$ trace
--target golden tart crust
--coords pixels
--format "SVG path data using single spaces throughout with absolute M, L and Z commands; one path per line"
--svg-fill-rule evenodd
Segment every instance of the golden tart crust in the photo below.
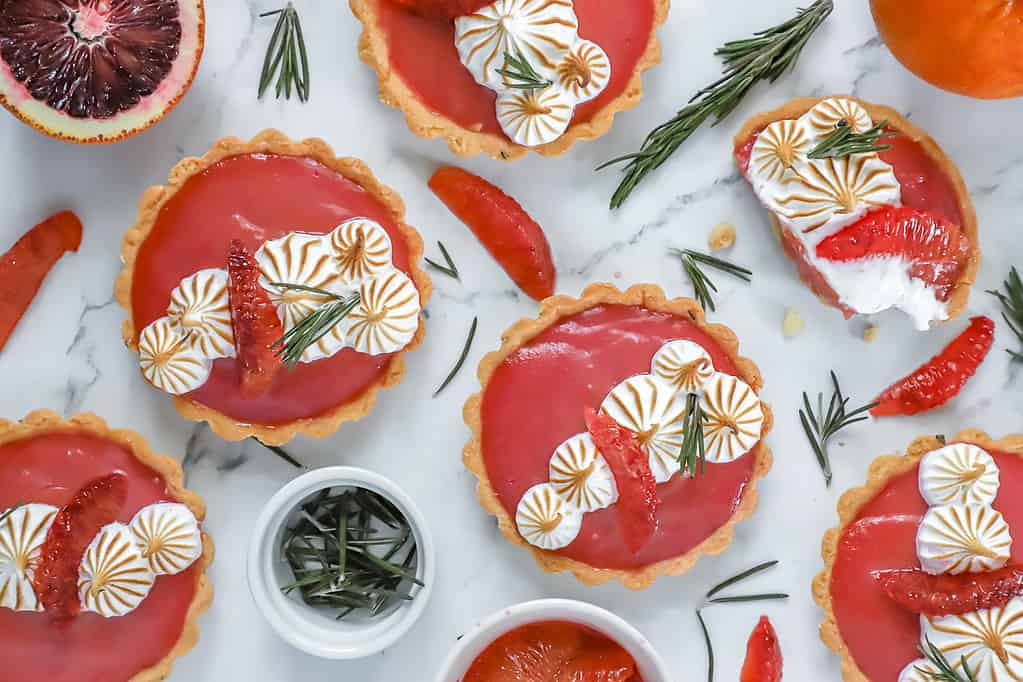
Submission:
M 837 507 L 840 525 L 828 530 L 823 536 L 821 552 L 825 567 L 813 580 L 812 591 L 814 600 L 825 613 L 820 626 L 820 638 L 828 648 L 840 656 L 842 676 L 845 682 L 870 682 L 869 678 L 859 669 L 841 635 L 835 615 L 829 587 L 840 538 L 846 527 L 855 520 L 861 509 L 878 495 L 893 478 L 913 469 L 926 454 L 942 447 L 947 443 L 972 443 L 986 450 L 995 450 L 1013 453 L 1023 457 L 1023 434 L 1012 435 L 996 440 L 991 438 L 983 430 L 967 429 L 946 440 L 937 436 L 926 436 L 918 438 L 909 444 L 904 455 L 892 455 L 880 456 L 870 464 L 865 485 L 847 490 L 840 498 Z
M 738 369 L 738 376 L 758 393 L 764 385 L 760 371 L 751 359 L 740 356 L 738 339 L 728 326 L 706 323 L 703 309 L 694 300 L 685 298 L 667 299 L 661 287 L 650 284 L 639 284 L 622 291 L 607 283 L 596 283 L 587 287 L 578 298 L 561 295 L 550 297 L 541 302 L 538 318 L 520 320 L 504 332 L 500 349 L 483 357 L 477 372 L 482 390 L 468 399 L 463 408 L 463 418 L 473 435 L 463 451 L 463 464 L 478 479 L 477 494 L 482 508 L 497 519 L 500 530 L 511 543 L 529 549 L 540 568 L 549 573 L 569 571 L 583 584 L 596 586 L 615 579 L 629 589 L 638 590 L 651 586 L 660 575 L 682 575 L 692 568 L 702 555 L 719 555 L 732 543 L 735 524 L 752 516 L 758 501 L 758 481 L 770 471 L 773 461 L 772 452 L 764 441 L 772 426 L 773 418 L 769 405 L 761 401 L 764 418 L 760 440 L 749 455 L 757 458 L 749 482 L 739 504 L 729 520 L 686 554 L 635 569 L 603 569 L 530 545 L 519 535 L 515 522 L 502 505 L 489 479 L 482 449 L 481 405 L 490 377 L 506 357 L 544 331 L 565 318 L 599 305 L 614 304 L 636 306 L 689 319 L 718 343 Z
M 0 445 L 54 432 L 79 433 L 96 436 L 120 445 L 142 463 L 159 474 L 177 501 L 187 506 L 200 523 L 204 520 L 206 509 L 203 499 L 196 493 L 184 487 L 183 470 L 176 460 L 168 456 L 154 452 L 142 435 L 130 430 L 111 429 L 103 419 L 93 413 L 81 413 L 66 419 L 49 410 L 35 410 L 16 422 L 0 419 Z M 199 640 L 198 617 L 208 610 L 213 600 L 213 590 L 206 573 L 214 558 L 214 545 L 208 534 L 202 530 L 203 554 L 197 562 L 200 571 L 194 596 L 187 612 L 181 633 L 176 643 L 164 658 L 152 666 L 135 674 L 128 682 L 158 682 L 169 677 L 175 659 L 188 653 Z
M 407 245 L 410 274 L 419 293 L 423 309 L 432 294 L 432 279 L 419 267 L 424 251 L 422 238 L 416 230 L 404 222 L 404 203 L 395 191 L 379 182 L 365 163 L 358 159 L 338 157 L 327 143 L 317 137 L 294 142 L 277 130 L 267 129 L 248 141 L 232 137 L 223 138 L 216 142 L 204 156 L 183 158 L 171 171 L 167 185 L 152 186 L 142 194 L 135 225 L 125 233 L 121 249 L 124 266 L 115 283 L 115 299 L 129 314 L 122 327 L 123 339 L 128 348 L 137 353 L 137 329 L 132 317 L 132 286 L 136 256 L 139 249 L 155 225 L 161 209 L 184 185 L 192 176 L 227 158 L 242 155 L 263 153 L 312 159 L 361 186 L 389 210 Z M 319 438 L 331 436 L 343 422 L 361 419 L 373 409 L 378 390 L 399 384 L 405 373 L 404 354 L 420 345 L 425 335 L 424 316 L 420 313 L 418 330 L 410 343 L 392 357 L 386 371 L 353 400 L 339 405 L 328 413 L 278 425 L 266 425 L 243 423 L 216 410 L 183 396 L 173 396 L 175 408 L 185 419 L 208 422 L 215 434 L 234 442 L 252 436 L 269 445 L 282 445 L 298 434 Z
M 500 135 L 473 131 L 426 107 L 391 67 L 388 48 L 378 25 L 377 13 L 373 5 L 374 0 L 349 0 L 351 10 L 364 26 L 359 41 L 359 54 L 362 61 L 375 70 L 378 80 L 379 97 L 382 102 L 403 112 L 409 129 L 418 136 L 424 138 L 443 138 L 452 152 L 459 156 L 469 157 L 484 153 L 501 160 L 515 160 L 526 155 L 532 150 L 543 156 L 558 156 L 568 151 L 578 140 L 593 140 L 608 132 L 617 113 L 633 108 L 639 103 L 643 92 L 642 73 L 661 62 L 661 48 L 656 31 L 666 22 L 671 0 L 654 0 L 654 20 L 649 41 L 625 90 L 602 109 L 588 122 L 571 125 L 561 137 L 549 143 L 535 147 L 519 145 Z
M 823 98 L 806 97 L 794 99 L 774 110 L 757 114 L 747 120 L 734 137 L 733 148 L 737 148 L 748 141 L 752 135 L 775 121 L 798 118 L 822 101 L 834 97 L 851 100 L 862 106 L 875 122 L 887 120 L 888 126 L 920 145 L 951 183 L 955 192 L 963 223 L 960 227 L 966 234 L 970 247 L 968 260 L 947 300 L 948 322 L 959 317 L 965 309 L 981 263 L 981 253 L 976 212 L 967 187 L 956 165 L 926 131 L 915 125 L 895 109 L 882 105 L 870 103 L 848 95 L 831 95 Z M 776 216 L 769 214 L 777 238 L 782 239 L 782 227 Z

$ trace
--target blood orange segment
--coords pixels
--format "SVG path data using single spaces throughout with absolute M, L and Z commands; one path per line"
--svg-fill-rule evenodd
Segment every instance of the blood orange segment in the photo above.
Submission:
M 564 666 L 553 679 L 553 682 L 628 682 L 635 679 L 636 665 L 631 655 L 619 645 L 608 640 L 598 644 L 592 644 L 569 661 Z
M 979 316 L 971 319 L 969 327 L 955 339 L 940 353 L 918 369 L 886 389 L 877 399 L 878 405 L 870 411 L 874 417 L 917 414 L 939 407 L 959 393 L 990 351 L 993 343 L 995 324 L 990 318 Z
M 4 346 L 41 286 L 43 281 L 56 262 L 67 252 L 78 250 L 82 237 L 82 225 L 75 213 L 64 211 L 49 218 L 27 232 L 0 259 L 0 351 Z
M 884 594 L 908 611 L 930 617 L 963 614 L 987 609 L 1004 607 L 1013 598 L 1023 595 L 1023 568 L 1014 566 L 983 573 L 971 573 L 955 575 L 930 575 L 919 569 L 902 569 L 877 572 L 874 576 Z
M 870 212 L 858 221 L 827 237 L 818 244 L 816 250 L 817 256 L 828 260 L 844 262 L 879 256 L 896 256 L 904 258 L 910 265 L 910 276 L 919 280 L 934 288 L 938 300 L 946 301 L 969 257 L 970 245 L 958 226 L 929 211 L 899 206 L 886 206 Z
M 752 633 L 748 641 L 746 658 L 741 673 L 740 682 L 779 682 L 782 678 L 783 659 L 779 642 L 775 631 L 767 616 L 762 616 Z
M 457 217 L 466 224 L 521 290 L 537 301 L 554 294 L 556 274 L 549 244 L 541 227 L 526 212 L 518 202 L 494 185 L 479 177 L 455 167 L 445 167 L 437 171 L 430 179 L 429 186 Z
M 598 450 L 604 457 L 612 471 L 620 495 L 616 505 L 618 524 L 626 544 L 633 553 L 637 552 L 651 539 L 657 528 L 657 511 L 658 501 L 655 479 L 649 465 L 649 461 L 634 433 L 624 428 L 607 415 L 588 408 L 585 415 L 587 428 Z
M 392 0 L 398 5 L 418 15 L 430 18 L 447 19 L 453 19 L 460 16 L 471 14 L 492 3 L 492 0 Z
M 102 527 L 116 520 L 127 498 L 127 479 L 122 473 L 114 473 L 88 482 L 57 514 L 42 546 L 33 581 L 34 591 L 47 614 L 55 620 L 66 620 L 77 616 L 80 610 L 78 587 L 79 566 L 86 549 Z
M 238 240 L 233 240 L 228 254 L 229 298 L 238 361 L 241 368 L 241 394 L 246 397 L 255 397 L 268 392 L 282 364 L 270 346 L 283 335 L 283 326 L 268 295 L 259 283 L 260 270 L 253 257 Z
M 574 623 L 540 622 L 526 625 L 506 633 L 492 643 L 475 660 L 463 678 L 461 682 L 551 682 L 566 663 L 576 656 L 583 644 L 582 631 Z

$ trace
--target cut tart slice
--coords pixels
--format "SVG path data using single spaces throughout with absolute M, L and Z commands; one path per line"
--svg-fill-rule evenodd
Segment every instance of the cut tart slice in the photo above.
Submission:
M 110 429 L 98 416 L 83 413 L 65 420 L 53 412 L 37 410 L 18 422 L 0 421 L 0 626 L 5 634 L 0 641 L 7 679 L 67 682 L 90 679 L 114 682 L 156 682 L 167 678 L 176 658 L 187 653 L 199 639 L 198 618 L 212 603 L 212 591 L 206 572 L 213 558 L 213 545 L 202 526 L 206 509 L 201 497 L 184 488 L 182 469 L 174 459 L 153 452 L 143 438 L 134 432 Z
M 478 372 L 482 390 L 465 404 L 464 417 L 474 436 L 462 453 L 465 465 L 477 477 L 480 505 L 495 518 L 508 541 L 530 549 L 537 563 L 547 572 L 571 571 L 585 585 L 617 580 L 633 590 L 650 586 L 658 576 L 683 574 L 704 554 L 720 554 L 731 542 L 734 525 L 752 514 L 757 501 L 757 481 L 771 469 L 771 452 L 763 441 L 771 426 L 771 411 L 756 395 L 763 383 L 756 365 L 738 354 L 738 339 L 724 326 L 706 323 L 701 307 L 690 299 L 667 299 L 656 285 L 637 285 L 623 292 L 608 284 L 594 284 L 578 298 L 555 296 L 542 301 L 538 318 L 519 321 L 504 333 L 502 347 L 482 360 Z M 700 405 L 706 417 L 704 430 L 705 460 L 683 476 L 680 457 L 684 439 L 683 425 L 690 402 Z
M 364 26 L 358 49 L 362 60 L 378 73 L 380 100 L 403 111 L 410 129 L 420 137 L 443 138 L 453 152 L 464 157 L 485 153 L 502 160 L 518 159 L 532 150 L 548 157 L 564 153 L 578 140 L 594 139 L 609 131 L 616 113 L 637 105 L 642 95 L 641 73 L 660 61 L 660 48 L 655 31 L 667 18 L 670 0 L 493 0 L 488 3 L 409 0 L 350 0 L 351 9 Z
M 923 682 L 935 668 L 920 652 L 932 645 L 964 679 L 1015 680 L 1023 664 L 1023 639 L 1014 624 L 1023 616 L 1020 561 L 1014 539 L 1023 527 L 1023 504 L 1015 493 L 1023 483 L 1023 434 L 994 440 L 981 431 L 966 430 L 949 439 L 931 436 L 915 439 L 902 456 L 883 456 L 871 463 L 866 484 L 843 493 L 838 504 L 839 526 L 825 533 L 822 550 L 825 568 L 813 581 L 813 596 L 825 613 L 820 632 L 823 642 L 841 657 L 842 675 L 847 682 L 880 681 Z M 972 679 L 960 670 L 964 656 Z
M 799 99 L 749 119 L 734 138 L 734 155 L 739 168 L 768 212 L 786 255 L 795 263 L 801 279 L 825 304 L 839 308 L 847 317 L 895 308 L 909 315 L 918 329 L 959 316 L 965 308 L 981 260 L 976 218 L 969 194 L 956 166 L 929 136 L 893 109 L 844 96 Z M 840 127 L 859 135 L 884 122 L 883 137 L 864 151 L 818 159 L 819 145 Z
M 423 250 L 420 235 L 405 223 L 402 199 L 378 181 L 361 161 L 337 157 L 322 140 L 291 141 L 276 131 L 266 131 L 247 142 L 233 138 L 221 139 L 204 157 L 185 159 L 175 167 L 166 186 L 152 187 L 142 197 L 136 225 L 125 234 L 122 250 L 125 266 L 116 284 L 116 299 L 129 313 L 123 329 L 126 345 L 138 354 L 143 376 L 156 388 L 171 395 L 184 418 L 209 422 L 215 432 L 231 441 L 253 436 L 266 444 L 280 445 L 299 433 L 320 438 L 332 434 L 342 422 L 361 418 L 371 410 L 378 390 L 397 384 L 404 375 L 404 353 L 420 344 L 425 332 L 421 311 L 431 292 L 430 278 L 419 268 Z

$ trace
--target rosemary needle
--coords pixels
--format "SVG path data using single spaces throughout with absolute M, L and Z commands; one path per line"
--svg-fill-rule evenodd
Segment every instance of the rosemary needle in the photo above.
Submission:
M 881 139 L 898 135 L 896 131 L 887 131 L 888 120 L 884 120 L 862 133 L 855 133 L 847 121 L 843 119 L 836 124 L 834 130 L 822 139 L 808 154 L 808 158 L 815 159 L 847 157 L 854 154 L 875 153 L 890 149 L 892 145 L 880 143 Z
M 478 317 L 475 317 L 472 323 L 461 354 L 457 362 L 439 388 L 433 394 L 433 398 L 438 395 L 448 386 L 458 373 L 462 367 L 469 353 L 476 333 L 478 322 Z
M 696 609 L 696 617 L 701 628 L 705 643 L 708 660 L 708 682 L 713 682 L 714 676 L 714 651 L 709 631 L 700 609 Z
M 508 87 L 516 89 L 529 90 L 544 89 L 552 85 L 552 81 L 543 78 L 536 70 L 520 50 L 515 56 L 506 51 L 503 68 L 497 69 L 497 73 L 505 77 L 505 82 Z
M 346 298 L 322 289 L 296 284 L 273 282 L 272 285 L 284 290 L 296 290 L 315 294 L 324 301 L 316 310 L 309 314 L 269 346 L 287 365 L 294 367 L 308 348 L 317 342 L 345 319 L 361 303 L 361 296 L 357 292 Z
M 724 73 L 719 79 L 698 91 L 674 118 L 655 128 L 646 138 L 639 151 L 613 159 L 599 166 L 597 171 L 624 162 L 624 177 L 611 199 L 611 209 L 619 208 L 645 177 L 658 168 L 700 127 L 712 117 L 719 122 L 729 115 L 759 81 L 774 82 L 793 67 L 809 39 L 833 10 L 833 0 L 817 0 L 810 6 L 800 10 L 795 17 L 781 24 L 756 33 L 752 38 L 728 42 L 715 52 L 724 63 Z
M 753 272 L 746 268 L 723 260 L 714 256 L 689 249 L 670 249 L 668 253 L 680 259 L 684 272 L 691 281 L 696 299 L 705 310 L 716 311 L 716 307 L 713 295 L 719 290 L 701 266 L 707 266 L 750 283 Z
M 254 441 L 279 457 L 296 468 L 304 469 L 305 466 L 288 453 L 281 447 L 266 444 L 254 437 L 251 437 Z
M 423 258 L 428 265 L 452 278 L 460 281 L 460 274 L 457 267 L 443 243 L 438 240 L 437 245 L 447 265 L 442 265 L 429 258 Z
M 1016 268 L 1012 267 L 1008 276 L 1003 285 L 1005 293 L 993 289 L 987 292 L 999 299 L 1003 307 L 1003 318 L 1020 343 L 1023 344 L 1023 282 Z M 1015 361 L 1023 362 L 1023 350 L 1017 352 L 1010 349 L 1006 350 Z
M 803 408 L 799 410 L 800 421 L 823 473 L 827 488 L 831 485 L 832 473 L 827 448 L 828 440 L 841 430 L 853 424 L 869 419 L 866 413 L 877 405 L 876 401 L 848 412 L 849 397 L 844 397 L 835 372 L 831 371 L 830 375 L 832 380 L 833 392 L 825 412 L 823 393 L 818 394 L 817 408 L 815 412 L 806 391 L 802 394 Z
M 687 395 L 686 410 L 683 417 L 683 441 L 679 458 L 681 475 L 693 478 L 704 473 L 706 466 L 704 430 L 705 415 L 700 405 L 699 398 L 695 393 Z
M 265 55 L 259 83 L 258 98 L 262 98 L 276 76 L 277 80 L 275 91 L 277 99 L 284 95 L 285 99 L 290 99 L 293 87 L 301 102 L 308 102 L 310 91 L 309 63 L 305 41 L 298 13 L 291 2 L 284 8 L 260 14 L 260 18 L 279 16 Z
M 21 501 L 16 503 L 6 510 L 0 513 L 0 523 L 2 523 L 22 505 Z

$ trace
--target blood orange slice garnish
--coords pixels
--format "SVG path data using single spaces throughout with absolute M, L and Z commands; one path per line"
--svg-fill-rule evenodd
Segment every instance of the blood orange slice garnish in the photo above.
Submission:
M 17 0 L 0 4 L 0 102 L 22 120 L 50 136 L 80 142 L 111 142 L 139 132 L 161 119 L 187 91 L 195 75 L 201 57 L 204 35 L 204 9 L 202 0 Z
M 246 397 L 256 397 L 268 391 L 283 364 L 270 346 L 283 336 L 283 326 L 267 293 L 259 283 L 260 271 L 254 258 L 238 240 L 233 240 L 228 254 L 229 298 L 238 361 L 241 371 L 241 394 Z
M 628 682 L 634 679 L 636 672 L 636 664 L 633 658 L 623 647 L 607 639 L 598 643 L 592 643 L 565 664 L 554 678 L 552 682 Z
M 910 276 L 934 288 L 938 300 L 946 301 L 956 283 L 969 257 L 970 244 L 958 226 L 929 211 L 899 206 L 886 206 L 870 212 L 859 220 L 822 240 L 815 249 L 819 258 L 843 262 L 881 256 L 897 256 L 905 259 L 910 267 Z
M 941 406 L 960 392 L 990 351 L 993 343 L 995 324 L 990 318 L 979 316 L 971 319 L 969 327 L 956 338 L 939 354 L 915 371 L 886 389 L 877 399 L 877 406 L 870 411 L 873 416 L 913 415 Z
M 477 176 L 455 167 L 445 167 L 437 171 L 430 179 L 429 186 L 454 214 L 467 225 L 520 289 L 536 300 L 541 300 L 553 294 L 556 280 L 556 273 L 549 244 L 541 227 L 526 212 L 519 203 L 496 186 Z
M 55 620 L 66 620 L 77 616 L 80 611 L 78 588 L 79 567 L 86 549 L 100 530 L 106 525 L 115 521 L 120 513 L 127 497 L 127 479 L 122 473 L 113 473 L 89 482 L 57 513 L 41 549 L 33 580 L 34 591 L 47 614 Z
M 740 682 L 779 682 L 782 678 L 783 659 L 779 642 L 775 631 L 767 616 L 762 616 L 752 633 L 748 641 L 746 658 L 741 673 Z
M 415 14 L 429 18 L 452 19 L 473 13 L 492 3 L 493 0 L 392 0 L 397 4 Z
M 519 627 L 503 635 L 492 643 L 476 658 L 463 678 L 461 682 L 552 682 L 566 663 L 576 656 L 583 645 L 583 634 L 580 628 L 574 624 L 555 622 L 540 622 Z
M 1012 566 L 981 573 L 967 573 L 955 575 L 931 575 L 919 569 L 902 569 L 876 572 L 874 576 L 884 594 L 908 611 L 930 617 L 963 614 L 987 609 L 1003 607 L 1014 598 L 1023 595 L 1023 567 Z
M 637 552 L 651 539 L 657 528 L 657 514 L 658 500 L 655 479 L 649 465 L 649 458 L 643 450 L 635 434 L 617 423 L 606 414 L 587 408 L 585 415 L 587 428 L 598 450 L 605 458 L 613 474 L 619 494 L 616 505 L 618 524 L 627 547 L 633 552 Z
M 47 275 L 54 265 L 66 252 L 78 250 L 82 237 L 82 224 L 74 213 L 67 211 L 52 216 L 23 235 L 0 259 L 0 351 L 3 348 L 16 326 L 31 303 Z

